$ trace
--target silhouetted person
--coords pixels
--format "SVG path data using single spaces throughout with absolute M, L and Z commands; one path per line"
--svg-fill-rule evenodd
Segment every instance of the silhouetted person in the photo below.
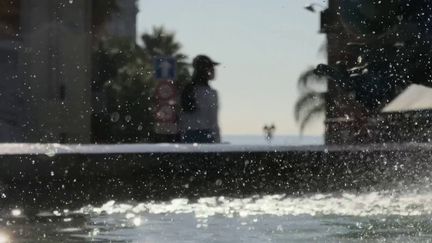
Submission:
M 205 55 L 199 55 L 193 59 L 193 66 L 194 70 L 191 83 L 186 86 L 181 95 L 181 109 L 180 119 L 181 141 L 185 143 L 220 143 L 220 135 L 218 121 L 218 98 L 217 91 L 210 87 L 209 81 L 215 79 L 215 66 L 219 64 L 215 62 Z

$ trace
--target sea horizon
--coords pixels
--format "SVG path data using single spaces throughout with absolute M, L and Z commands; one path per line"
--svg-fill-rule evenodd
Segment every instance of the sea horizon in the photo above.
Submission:
M 270 141 L 266 140 L 265 135 L 249 134 L 243 135 L 222 135 L 222 142 L 235 145 L 284 145 L 290 146 L 311 145 L 320 145 L 324 144 L 324 136 L 320 135 L 275 135 Z

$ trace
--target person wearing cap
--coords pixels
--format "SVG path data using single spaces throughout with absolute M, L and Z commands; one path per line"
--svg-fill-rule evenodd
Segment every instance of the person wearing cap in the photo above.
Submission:
M 185 143 L 220 143 L 220 135 L 218 121 L 218 98 L 217 91 L 212 88 L 208 82 L 215 79 L 215 66 L 219 64 L 208 57 L 204 55 L 199 55 L 193 59 L 193 66 L 194 70 L 190 84 L 186 85 L 181 95 L 180 129 L 181 131 L 181 141 Z

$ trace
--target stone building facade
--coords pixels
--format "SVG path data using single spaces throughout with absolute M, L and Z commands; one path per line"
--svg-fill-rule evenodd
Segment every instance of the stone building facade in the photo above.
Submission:
M 90 86 L 92 66 L 91 60 L 93 36 L 92 13 L 92 1 L 84 0 L 0 0 L 0 68 L 0 142 L 50 142 L 73 143 L 86 143 L 90 142 L 91 131 L 92 95 Z M 135 41 L 135 17 L 137 12 L 135 0 L 120 0 L 119 5 L 119 12 L 113 15 L 106 24 L 106 30 L 108 34 L 113 35 L 126 36 Z

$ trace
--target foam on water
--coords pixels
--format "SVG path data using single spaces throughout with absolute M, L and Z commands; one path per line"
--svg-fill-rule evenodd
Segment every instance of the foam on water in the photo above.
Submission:
M 87 206 L 79 210 L 79 213 L 90 214 L 140 214 L 144 213 L 155 214 L 172 214 L 193 213 L 196 218 L 205 218 L 216 215 L 231 217 L 237 216 L 242 217 L 261 215 L 269 215 L 284 216 L 291 215 L 295 216 L 300 215 L 312 215 L 368 216 L 381 215 L 413 216 L 426 215 L 432 214 L 432 193 L 419 190 L 409 192 L 385 191 L 356 194 L 352 193 L 326 194 L 316 194 L 296 197 L 281 195 L 272 195 L 239 199 L 220 197 L 201 198 L 196 201 L 192 201 L 185 199 L 175 199 L 168 202 L 153 202 L 129 204 L 110 201 L 100 207 Z

